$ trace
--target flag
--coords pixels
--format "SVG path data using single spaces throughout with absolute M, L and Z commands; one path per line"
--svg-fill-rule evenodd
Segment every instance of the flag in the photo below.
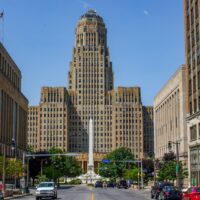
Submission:
M 3 18 L 4 14 L 3 10 L 0 14 L 0 18 Z

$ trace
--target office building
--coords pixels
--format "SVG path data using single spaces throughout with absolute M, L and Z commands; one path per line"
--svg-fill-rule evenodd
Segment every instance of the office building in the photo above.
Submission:
M 14 156 L 14 152 L 11 150 L 12 140 L 15 142 L 15 150 L 16 156 L 22 156 L 22 152 L 27 149 L 27 121 L 28 105 L 28 101 L 21 91 L 21 80 L 22 78 L 20 70 L 5 48 L 1 42 L 0 45 L 0 144 L 2 148 L 0 149 L 0 153 L 3 153 L 3 145 L 5 145 L 6 152 L 6 156 Z
M 189 185 L 200 185 L 200 160 L 198 159 L 200 156 L 200 35 L 199 31 L 200 23 L 200 13 L 199 15 L 200 7 L 200 1 L 196 0 L 184 0 L 184 7 L 185 29 L 185 52 L 186 74 L 186 92 L 187 92 L 186 96 L 187 120 L 188 144 L 189 144 L 189 157 L 188 159 L 189 163 L 188 167 L 189 171 Z

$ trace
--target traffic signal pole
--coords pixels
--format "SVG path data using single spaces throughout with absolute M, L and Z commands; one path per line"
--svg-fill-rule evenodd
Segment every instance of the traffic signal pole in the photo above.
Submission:
M 176 179 L 177 183 L 176 183 L 178 188 L 180 189 L 180 175 L 179 171 L 180 173 L 179 160 L 179 146 L 180 142 L 179 141 L 173 142 L 174 141 L 169 141 L 168 144 L 169 151 L 172 147 L 172 144 L 175 144 L 176 146 Z

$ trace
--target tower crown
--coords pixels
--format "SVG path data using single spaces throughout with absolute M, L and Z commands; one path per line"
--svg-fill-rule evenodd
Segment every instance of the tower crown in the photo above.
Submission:
M 85 13 L 85 14 L 81 16 L 80 21 L 96 21 L 104 23 L 103 22 L 103 18 L 101 16 L 97 15 L 96 11 L 91 9 L 89 10 Z

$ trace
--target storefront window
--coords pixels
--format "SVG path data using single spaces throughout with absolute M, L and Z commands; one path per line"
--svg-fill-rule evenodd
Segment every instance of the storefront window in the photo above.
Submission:
M 190 153 L 191 169 L 191 184 L 192 186 L 196 186 L 200 184 L 199 182 L 200 180 L 199 175 L 200 177 L 200 146 L 196 146 L 198 147 L 194 147 L 190 149 Z

